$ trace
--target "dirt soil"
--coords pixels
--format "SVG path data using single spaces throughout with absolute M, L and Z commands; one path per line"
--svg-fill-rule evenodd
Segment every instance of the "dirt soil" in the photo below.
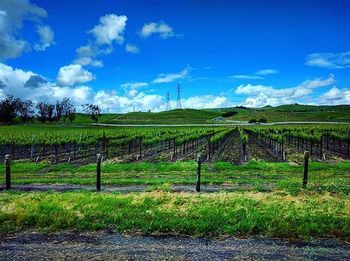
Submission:
M 350 247 L 348 243 L 332 239 L 313 240 L 306 243 L 293 243 L 279 239 L 253 237 L 242 239 L 234 238 L 224 239 L 195 238 L 171 236 L 155 236 L 123 235 L 114 233 L 102 232 L 87 233 L 65 232 L 50 234 L 45 234 L 33 232 L 24 232 L 19 234 L 0 237 L 0 260 L 350 260 Z

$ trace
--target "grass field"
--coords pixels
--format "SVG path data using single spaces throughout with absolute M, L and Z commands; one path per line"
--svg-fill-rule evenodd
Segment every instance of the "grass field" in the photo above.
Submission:
M 123 194 L 111 192 L 96 193 L 91 191 L 59 192 L 0 192 L 0 233 L 9 233 L 29 229 L 44 231 L 56 231 L 69 229 L 86 230 L 111 229 L 118 232 L 154 234 L 160 233 L 199 236 L 242 236 L 255 235 L 274 236 L 292 239 L 307 239 L 313 237 L 333 236 L 346 240 L 350 240 L 350 162 L 331 164 L 314 162 L 310 164 L 309 184 L 307 189 L 301 189 L 302 173 L 302 166 L 292 166 L 287 163 L 271 163 L 250 161 L 247 165 L 235 166 L 228 163 L 219 162 L 203 166 L 202 184 L 224 184 L 235 188 L 235 192 L 225 192 L 197 194 L 183 192 L 171 193 L 171 186 L 176 184 L 195 185 L 195 170 L 197 165 L 193 162 L 114 164 L 105 163 L 102 167 L 102 186 L 113 185 L 147 185 L 145 192 Z M 51 166 L 44 163 L 14 163 L 12 169 L 14 186 L 21 184 L 80 184 L 95 185 L 95 164 L 77 167 L 66 164 Z M 2 163 L 0 171 L 4 173 L 4 167 Z
M 28 193 L 9 192 L 0 194 L 1 211 L 0 216 L 0 227 L 1 233 L 8 233 L 28 229 L 36 229 L 42 231 L 52 231 L 72 229 L 81 230 L 93 230 L 108 229 L 121 232 L 151 234 L 161 233 L 198 236 L 223 236 L 233 235 L 238 236 L 259 235 L 281 237 L 292 239 L 306 239 L 313 237 L 335 236 L 346 240 L 350 239 L 350 199 L 344 196 L 327 194 L 311 194 L 306 192 L 297 196 L 291 197 L 287 195 L 245 192 L 239 193 L 220 193 L 196 195 L 187 193 L 174 194 L 169 192 L 155 191 L 154 192 L 126 194 L 82 192 L 74 192 L 58 193 L 54 192 Z

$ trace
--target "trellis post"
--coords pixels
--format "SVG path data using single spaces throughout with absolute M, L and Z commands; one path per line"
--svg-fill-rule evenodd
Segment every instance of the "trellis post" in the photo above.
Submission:
M 96 181 L 96 187 L 97 191 L 100 191 L 101 189 L 101 154 L 97 154 L 97 166 Z
M 6 154 L 5 157 L 5 165 L 6 171 L 5 169 L 6 181 L 6 190 L 12 189 L 11 188 L 11 178 L 10 161 L 10 154 Z
M 198 192 L 200 192 L 200 186 L 201 170 L 201 155 L 199 152 L 197 155 L 197 175 L 196 190 Z
M 308 172 L 309 158 L 310 154 L 309 151 L 305 151 L 304 154 L 304 171 L 302 187 L 305 188 L 306 188 L 308 181 Z

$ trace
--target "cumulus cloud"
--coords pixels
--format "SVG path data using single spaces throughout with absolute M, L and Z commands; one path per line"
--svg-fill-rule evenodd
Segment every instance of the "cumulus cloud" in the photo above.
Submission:
M 187 67 L 181 71 L 177 73 L 169 73 L 165 74 L 163 73 L 158 75 L 158 76 L 151 82 L 155 84 L 164 83 L 168 83 L 172 82 L 176 80 L 182 79 L 187 77 L 190 69 L 188 68 L 190 67 Z
M 155 112 L 165 110 L 166 106 L 165 101 L 165 97 L 157 94 L 149 93 L 139 90 L 149 84 L 145 82 L 137 82 L 127 83 L 122 86 L 129 91 L 124 95 L 120 95 L 115 90 L 106 90 L 94 91 L 91 87 L 83 85 L 73 86 L 68 86 L 73 82 L 67 81 L 67 85 L 61 85 L 45 80 L 45 78 L 33 72 L 16 69 L 4 64 L 0 63 L 0 98 L 10 94 L 23 99 L 29 99 L 34 102 L 45 101 L 50 103 L 54 103 L 58 100 L 68 96 L 79 111 L 82 104 L 91 103 L 99 105 L 104 111 L 115 112 L 146 111 L 150 110 Z M 231 106 L 231 104 L 225 96 L 206 95 L 183 98 L 181 101 L 184 108 L 211 108 Z M 176 108 L 176 100 L 170 100 L 171 108 Z
M 148 23 L 143 26 L 139 33 L 143 38 L 147 38 L 154 34 L 158 34 L 162 39 L 165 39 L 176 36 L 176 35 L 174 32 L 172 27 L 171 27 L 163 21 L 161 21 L 157 23 L 155 22 Z
M 113 43 L 122 44 L 124 41 L 124 34 L 126 26 L 127 21 L 127 17 L 124 15 L 108 14 L 99 18 L 99 23 L 87 32 L 93 36 L 93 39 L 89 41 L 89 43 L 76 49 L 76 58 L 73 63 L 84 65 L 89 65 L 97 67 L 102 67 L 104 63 L 100 60 L 96 59 L 96 57 L 109 54 L 113 52 Z
M 16 69 L 4 64 L 0 63 L 0 80 L 3 84 L 0 96 L 11 95 L 27 100 L 31 100 L 34 102 L 44 101 L 48 102 L 55 103 L 57 99 L 62 99 L 65 97 L 69 97 L 73 102 L 77 106 L 91 101 L 93 96 L 93 92 L 91 88 L 87 86 L 78 86 L 74 87 L 68 86 L 58 86 L 57 84 L 49 82 L 43 77 L 30 71 L 25 71 L 20 69 Z
M 319 67 L 323 68 L 336 69 L 349 68 L 350 66 L 350 52 L 343 52 L 339 53 L 313 53 L 307 56 L 306 59 L 305 64 L 309 66 Z
M 348 88 L 346 88 L 340 89 L 336 87 L 332 87 L 329 91 L 321 95 L 318 99 L 318 103 L 320 104 L 335 105 L 346 104 L 350 104 L 350 89 Z
M 235 90 L 235 94 L 241 94 L 249 96 L 242 105 L 253 107 L 262 107 L 268 105 L 275 106 L 283 104 L 293 103 L 299 99 L 304 99 L 313 92 L 313 89 L 329 86 L 335 82 L 334 75 L 330 74 L 328 78 L 318 78 L 311 80 L 307 80 L 295 87 L 287 88 L 273 88 L 272 86 L 256 85 L 249 84 L 245 85 L 239 85 Z
M 40 43 L 34 45 L 34 47 L 36 50 L 43 51 L 45 50 L 53 44 L 54 44 L 54 33 L 50 26 L 43 26 L 39 25 L 38 27 L 37 25 L 37 32 L 40 37 Z
M 126 47 L 125 51 L 131 53 L 135 53 L 135 54 L 140 52 L 139 48 L 135 45 L 133 44 L 127 44 Z
M 125 30 L 127 19 L 128 18 L 124 15 L 119 16 L 115 14 L 108 14 L 99 18 L 100 23 L 94 27 L 89 31 L 95 38 L 97 44 L 99 45 L 103 45 L 105 44 L 110 45 L 114 42 L 121 44 L 125 41 L 123 35 Z
M 60 68 L 58 74 L 57 79 L 57 83 L 60 85 L 66 85 L 71 86 L 76 84 L 77 83 L 81 83 L 88 82 L 94 79 L 95 79 L 95 77 L 92 73 L 85 69 L 79 64 L 72 64 L 70 65 L 64 66 Z
M 19 57 L 22 53 L 31 49 L 32 47 L 41 46 L 41 49 L 46 48 L 53 42 L 53 33 L 51 29 L 41 25 L 43 18 L 47 17 L 47 13 L 45 9 L 41 8 L 27 0 L 2 0 L 0 3 L 0 61 L 3 60 Z M 21 37 L 21 31 L 26 20 L 38 26 L 38 33 L 40 37 L 40 43 L 33 45 Z

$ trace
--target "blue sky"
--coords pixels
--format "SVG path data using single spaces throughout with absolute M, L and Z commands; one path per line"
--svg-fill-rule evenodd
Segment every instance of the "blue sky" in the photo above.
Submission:
M 203 108 L 242 105 L 257 107 L 292 103 L 325 104 L 350 104 L 350 2 L 345 0 L 309 0 L 289 1 L 285 0 L 211 1 L 207 0 L 185 1 L 89 0 L 82 1 L 0 0 L 0 85 L 0 96 L 11 94 L 36 101 L 43 100 L 54 101 L 68 95 L 77 106 L 89 102 L 98 104 L 106 111 L 124 112 L 134 110 L 165 110 L 165 94 L 170 91 L 172 109 L 175 105 L 175 86 L 181 84 L 184 107 Z M 41 81 L 27 80 L 36 75 L 45 80 Z

